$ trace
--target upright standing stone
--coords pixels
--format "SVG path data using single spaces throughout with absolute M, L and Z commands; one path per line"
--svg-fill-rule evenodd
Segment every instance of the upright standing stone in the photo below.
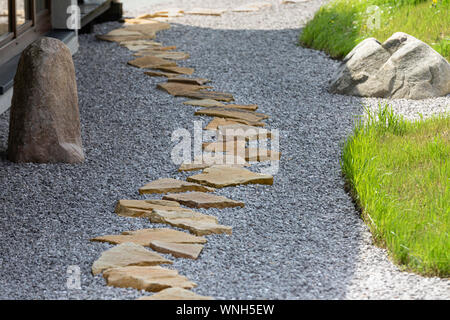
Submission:
M 75 70 L 70 51 L 64 43 L 56 39 L 44 37 L 31 44 L 22 54 L 14 81 L 14 90 L 10 114 L 10 126 L 8 148 L 8 157 L 10 161 L 20 162 L 55 163 L 53 162 L 76 163 L 84 161 L 81 137 Z

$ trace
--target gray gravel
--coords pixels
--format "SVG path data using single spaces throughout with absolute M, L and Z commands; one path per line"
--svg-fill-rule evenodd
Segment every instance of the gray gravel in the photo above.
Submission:
M 198 284 L 195 292 L 221 299 L 308 299 L 385 298 L 450 299 L 449 281 L 402 272 L 388 260 L 385 250 L 372 246 L 370 235 L 344 188 L 339 166 L 340 144 L 350 132 L 354 116 L 362 112 L 362 99 L 328 94 L 324 88 L 337 63 L 322 53 L 295 46 L 302 23 L 319 7 L 321 0 L 311 2 L 248 14 L 228 13 L 221 18 L 192 16 L 177 19 L 170 30 L 159 33 L 158 40 L 190 53 L 192 57 L 179 65 L 195 67 L 197 76 L 211 78 L 216 89 L 232 92 L 239 103 L 255 103 L 271 117 L 267 122 L 269 127 L 281 129 L 281 166 L 273 186 L 244 186 L 219 190 L 218 194 L 246 202 L 245 209 L 199 210 L 217 216 L 222 224 L 233 226 L 233 235 L 208 235 L 208 243 L 198 260 L 176 259 L 173 266 Z M 142 219 L 122 218 L 112 212 L 116 201 L 123 198 L 140 199 L 136 189 L 147 182 L 160 177 L 185 177 L 170 160 L 171 132 L 179 127 L 193 130 L 193 121 L 206 118 L 193 117 L 193 108 L 182 104 L 183 98 L 174 98 L 154 88 L 161 79 L 147 77 L 139 70 L 125 64 L 132 56 L 128 50 L 112 43 L 97 41 L 93 35 L 81 35 L 80 50 L 74 57 L 77 73 L 83 138 L 87 161 L 80 165 L 56 165 L 13 164 L 5 160 L 9 117 L 4 113 L 0 118 L 0 150 L 4 150 L 0 168 L 1 189 L 0 242 L 0 299 L 133 299 L 142 295 L 139 291 L 107 287 L 101 276 L 93 277 L 90 273 L 92 262 L 111 245 L 88 242 L 90 237 L 141 228 L 158 227 Z M 196 1 L 171 1 L 169 6 L 218 7 L 233 8 L 241 1 Z M 70 264 L 81 267 L 81 290 L 66 288 L 67 268 Z M 96 32 L 102 33 L 117 27 L 118 23 L 96 25 Z M 126 7 L 133 14 L 142 13 L 132 7 Z

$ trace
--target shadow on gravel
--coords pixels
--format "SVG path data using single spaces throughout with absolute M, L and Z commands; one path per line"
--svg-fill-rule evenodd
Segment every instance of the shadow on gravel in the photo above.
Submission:
M 325 87 L 337 63 L 321 53 L 296 46 L 299 29 L 271 30 L 217 30 L 173 24 L 172 29 L 159 33 L 157 40 L 191 54 L 190 59 L 178 64 L 196 68 L 195 76 L 209 78 L 216 90 L 233 93 L 238 104 L 259 104 L 259 111 L 270 115 L 267 127 L 280 129 L 282 161 L 273 186 L 245 186 L 221 189 L 217 193 L 247 203 L 244 209 L 200 210 L 218 216 L 220 223 L 233 226 L 233 236 L 209 236 L 207 244 L 198 261 L 174 259 L 174 267 L 197 283 L 196 293 L 231 299 L 328 299 L 345 298 L 346 288 L 352 278 L 364 228 L 350 197 L 345 191 L 339 165 L 340 143 L 350 133 L 354 115 L 361 113 L 360 98 L 330 95 Z M 187 178 L 170 159 L 170 152 L 175 143 L 170 140 L 172 131 L 184 127 L 192 132 L 194 120 L 209 120 L 192 115 L 195 108 L 181 104 L 185 99 L 172 97 L 156 88 L 156 84 L 166 80 L 145 76 L 142 71 L 126 64 L 132 57 L 132 52 L 115 44 L 96 40 L 94 35 L 80 35 L 80 51 L 74 57 L 77 74 L 83 140 L 87 161 L 80 165 L 16 165 L 2 159 L 0 163 L 1 190 L 0 245 L 2 272 L 0 276 L 0 298 L 42 299 L 75 298 L 136 298 L 141 294 L 134 290 L 106 288 L 103 278 L 90 276 L 90 265 L 108 245 L 88 242 L 91 237 L 138 228 L 159 227 L 141 219 L 121 218 L 112 213 L 116 200 L 124 198 L 140 199 L 137 189 L 150 180 L 165 177 Z M 70 264 L 81 267 L 82 290 L 66 290 L 67 268 Z M 0 117 L 0 149 L 3 155 L 7 147 L 8 115 L 3 113 Z M 103 33 L 119 25 L 114 23 L 96 26 L 96 33 Z

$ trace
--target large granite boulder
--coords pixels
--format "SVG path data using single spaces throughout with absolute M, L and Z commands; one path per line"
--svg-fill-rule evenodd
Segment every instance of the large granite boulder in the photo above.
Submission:
M 10 161 L 19 162 L 53 163 L 53 162 L 78 163 L 84 160 L 80 130 L 80 122 L 78 105 L 77 90 L 74 65 L 70 51 L 64 43 L 56 39 L 43 37 L 32 44 L 22 52 L 14 82 L 14 90 L 10 113 L 10 126 L 8 148 L 8 157 Z
M 335 93 L 369 97 L 420 99 L 443 96 L 450 94 L 450 64 L 438 53 L 426 44 L 410 35 L 398 31 L 383 43 L 378 42 L 375 38 L 368 38 L 356 46 L 344 59 L 330 82 L 330 92 Z

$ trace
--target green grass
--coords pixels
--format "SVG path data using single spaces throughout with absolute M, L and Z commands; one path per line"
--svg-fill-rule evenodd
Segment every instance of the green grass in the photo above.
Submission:
M 320 9 L 315 16 L 305 27 L 300 37 L 300 43 L 304 46 L 324 51 L 334 58 L 343 58 L 356 44 L 369 37 L 373 37 L 382 42 L 389 38 L 393 33 L 401 31 L 409 34 L 427 43 L 448 60 L 450 60 L 450 0 L 370 0 L 366 1 L 354 0 L 335 0 Z M 382 10 L 379 28 L 371 28 L 367 24 L 370 14 L 367 13 L 367 8 L 375 4 Z
M 378 114 L 369 113 L 368 119 L 357 121 L 354 131 L 344 144 L 341 165 L 348 187 L 361 210 L 362 216 L 371 229 L 376 243 L 386 248 L 394 261 L 406 269 L 426 275 L 435 275 L 448 278 L 450 274 L 450 204 L 450 114 L 444 115 L 421 121 L 410 122 L 396 115 L 386 106 L 379 109 Z

